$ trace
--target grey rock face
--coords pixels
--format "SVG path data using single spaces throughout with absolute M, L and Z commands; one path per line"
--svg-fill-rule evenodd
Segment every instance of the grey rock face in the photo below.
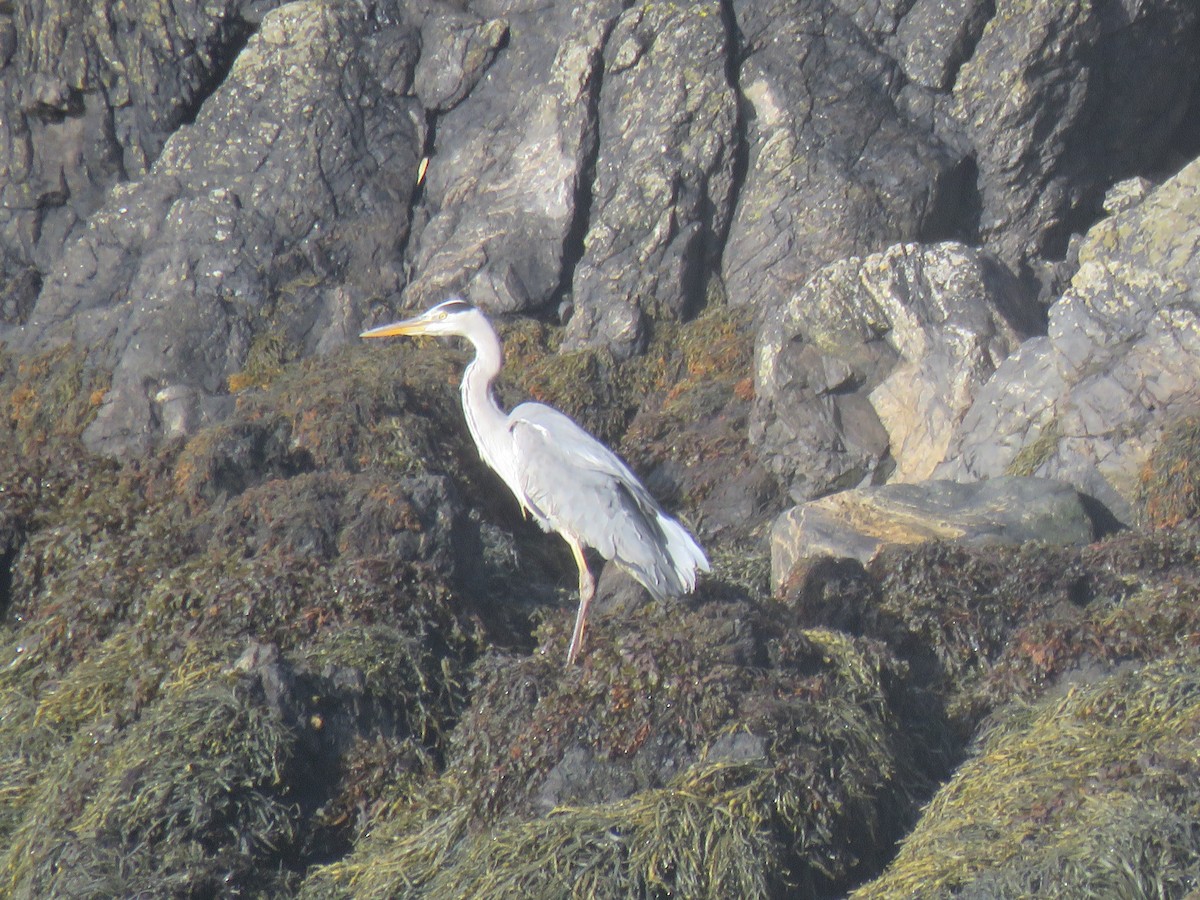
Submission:
M 1065 296 L 1051 307 L 1048 336 L 1029 342 L 1002 364 L 964 417 L 937 475 L 961 480 L 994 477 L 1005 473 L 1036 474 L 1067 481 L 1101 501 L 1120 518 L 1128 522 L 1137 471 L 1157 436 L 1161 421 L 1195 405 L 1200 392 L 1200 188 L 1200 162 L 1191 164 L 1139 204 L 1101 222 L 1089 232 L 1079 251 L 1080 266 Z
M 825 266 L 904 243 L 975 239 L 1019 276 L 1045 272 L 1044 306 L 1060 294 L 1076 266 L 1070 235 L 1105 208 L 1126 209 L 1196 144 L 1187 124 L 1200 10 L 1191 0 L 1003 0 L 796 0 L 546 4 L 523 0 L 311 0 L 272 11 L 273 0 L 138 6 L 51 1 L 0 3 L 0 337 L 20 354 L 73 339 L 114 379 L 88 441 L 104 453 L 136 452 L 227 414 L 227 381 L 265 348 L 289 359 L 338 347 L 369 317 L 430 303 L 457 289 L 492 312 L 573 310 L 561 347 L 604 347 L 619 357 L 640 351 L 656 319 L 684 319 L 706 304 L 728 300 L 769 323 L 791 315 L 814 331 L 822 313 L 795 313 L 798 296 L 826 289 L 844 293 L 838 314 L 870 331 L 874 286 L 846 294 L 856 261 L 811 290 L 805 284 Z M 890 320 L 844 359 L 813 344 L 797 362 L 822 403 L 781 398 L 763 377 L 754 426 L 763 468 L 784 475 L 797 499 L 867 480 L 924 477 L 945 446 L 940 437 L 994 363 L 1014 347 L 965 350 L 955 333 L 944 338 L 964 372 L 936 375 L 889 344 L 900 326 Z M 1037 341 L 1019 351 L 1030 367 L 1039 364 Z M 893 288 L 912 275 L 896 262 Z M 1012 332 L 1020 338 L 1040 330 L 1024 322 Z
M 213 85 L 229 56 L 244 41 L 257 11 L 275 4 L 227 0 L 185 0 L 163 9 L 154 1 L 135 4 L 89 4 L 19 3 L 0 11 L 0 235 L 11 257 L 0 276 L 29 266 L 45 273 L 103 200 L 106 191 L 116 182 L 144 175 L 170 135 L 192 116 Z M 5 311 L 4 322 L 21 319 L 17 310 Z
M 964 484 L 947 481 L 930 481 L 917 484 L 893 484 L 844 492 L 794 507 L 776 520 L 771 536 L 773 590 L 778 590 L 805 561 L 819 556 L 850 558 L 867 564 L 884 546 L 914 544 L 934 540 L 949 540 L 975 544 L 997 542 L 1013 544 L 1036 540 L 1052 543 L 1088 543 L 1096 538 L 1096 529 L 1082 497 L 1068 485 L 1042 478 L 999 477 L 988 481 Z
M 288 343 L 311 352 L 334 331 L 349 335 L 357 325 L 344 288 L 322 287 L 342 280 L 363 293 L 397 289 L 395 258 L 407 232 L 409 204 L 424 136 L 424 122 L 416 103 L 380 81 L 378 72 L 409 68 L 416 55 L 415 33 L 403 25 L 385 27 L 380 34 L 350 7 L 295 3 L 268 15 L 230 74 L 194 124 L 177 132 L 145 179 L 117 188 L 51 273 L 23 336 L 27 343 L 70 338 L 93 349 L 97 364 L 113 368 L 113 385 L 86 436 L 91 448 L 104 452 L 143 449 L 155 440 L 162 422 L 195 425 L 222 413 L 226 378 L 241 367 L 257 334 L 272 329 Z M 193 415 L 159 407 L 185 397 Z
M 957 423 L 994 370 L 1039 323 L 1024 307 L 1011 276 L 994 259 L 962 245 L 944 244 L 929 248 L 904 244 L 872 256 L 842 260 L 823 269 L 781 309 L 765 319 L 756 348 L 756 403 L 749 433 L 772 469 L 789 485 L 791 496 L 799 501 L 866 482 L 918 480 L 928 476 L 942 456 Z
M 1197 74 L 1193 62 L 1199 9 L 1187 0 L 1091 2 L 1087 0 L 1000 3 L 953 89 L 958 114 L 964 124 L 978 163 L 982 240 L 1013 266 L 1037 254 L 1061 255 L 1073 222 L 1093 213 L 1109 184 L 1139 170 L 1161 154 L 1187 104 Z
M 455 290 L 483 308 L 503 312 L 534 308 L 547 302 L 561 285 L 564 269 L 564 247 L 577 225 L 579 184 L 595 152 L 595 108 L 604 44 L 622 5 L 616 0 L 593 0 L 580 4 L 489 10 L 489 15 L 504 12 L 508 24 L 507 47 L 468 96 L 439 120 L 425 184 L 423 207 L 407 262 L 415 274 L 405 293 L 410 306 L 427 306 Z
M 467 95 L 493 60 L 500 45 L 508 36 L 508 25 L 503 19 L 481 19 L 471 14 L 448 7 L 439 7 L 425 18 L 421 30 L 422 52 L 413 74 L 414 92 L 425 109 L 443 111 L 451 109 Z
M 621 352 L 636 348 L 643 338 L 642 308 L 651 307 L 656 317 L 676 318 L 699 305 L 731 216 L 738 103 L 726 71 L 732 53 L 720 2 L 704 2 L 682 6 L 648 4 L 632 7 L 620 16 L 605 49 L 605 75 L 599 103 L 600 140 L 585 249 L 573 280 L 574 312 L 566 337 L 569 348 L 599 343 Z
M 992 0 L 916 0 L 898 27 L 895 43 L 899 51 L 898 56 L 905 74 L 915 83 L 929 89 L 940 91 L 950 88 L 958 70 L 981 35 L 991 13 Z
M 888 245 L 951 229 L 945 203 L 957 191 L 959 158 L 924 128 L 902 118 L 894 101 L 904 80 L 896 63 L 868 41 L 851 20 L 827 3 L 808 0 L 778 0 L 768 3 L 734 3 L 748 52 L 739 76 L 748 111 L 749 166 L 724 255 L 724 276 L 730 301 L 767 311 L 789 300 L 821 265 L 849 256 L 881 250 Z

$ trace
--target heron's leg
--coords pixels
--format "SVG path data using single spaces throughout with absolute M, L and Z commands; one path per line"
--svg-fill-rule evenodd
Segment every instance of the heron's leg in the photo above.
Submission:
M 564 535 L 572 550 L 579 572 L 579 604 L 573 633 L 567 655 L 567 665 L 574 663 L 582 647 L 588 609 L 595 592 L 595 583 L 587 565 L 582 545 L 573 537 Z

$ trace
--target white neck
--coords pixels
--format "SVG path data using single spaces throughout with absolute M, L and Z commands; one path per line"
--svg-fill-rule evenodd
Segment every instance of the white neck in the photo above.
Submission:
M 484 461 L 512 487 L 515 474 L 507 471 L 510 467 L 506 464 L 509 453 L 497 454 L 492 450 L 507 449 L 511 441 L 508 431 L 508 417 L 495 398 L 492 385 L 502 366 L 502 348 L 498 337 L 484 318 L 481 315 L 465 335 L 475 347 L 476 356 L 466 368 L 461 387 L 462 404 L 468 428 Z

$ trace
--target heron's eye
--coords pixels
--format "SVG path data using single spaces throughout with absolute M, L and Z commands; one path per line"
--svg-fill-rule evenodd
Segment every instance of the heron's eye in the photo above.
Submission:
M 444 312 L 439 312 L 436 317 L 439 320 L 444 320 L 446 317 L 448 315 Z

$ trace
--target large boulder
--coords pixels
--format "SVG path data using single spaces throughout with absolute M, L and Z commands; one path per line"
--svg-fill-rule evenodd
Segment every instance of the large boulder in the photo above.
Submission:
M 820 271 L 782 307 L 767 317 L 759 333 L 755 369 L 756 400 L 749 435 L 797 502 L 863 483 L 925 479 L 942 457 L 959 420 L 1001 361 L 1040 325 L 1007 270 L 989 255 L 955 243 L 934 246 L 898 245 L 878 254 L 841 260 Z
M 1079 248 L 1079 268 L 1066 294 L 1050 308 L 1048 335 L 1027 342 L 997 370 L 965 414 L 936 474 L 965 481 L 1009 474 L 1033 474 L 1065 480 L 1101 501 L 1121 520 L 1131 521 L 1138 472 L 1170 416 L 1194 409 L 1200 384 L 1200 165 L 1192 163 L 1137 205 L 1101 222 L 1090 231 Z
M 1097 213 L 1105 190 L 1115 181 L 1144 170 L 1161 159 L 1188 104 L 1198 74 L 1193 64 L 1199 9 L 1189 0 L 1113 0 L 1097 3 L 1086 0 L 1001 1 L 954 85 L 955 117 L 962 121 L 977 163 L 980 206 L 979 238 L 1012 266 L 1039 256 L 1061 257 L 1071 232 Z
M 145 174 L 172 133 L 196 114 L 264 12 L 278 3 L 271 0 L 187 0 L 170 3 L 149 0 L 134 4 L 49 2 L 0 4 L 0 240 L 6 251 L 0 281 L 8 282 L 26 272 L 43 274 L 53 267 L 67 243 L 78 236 L 113 184 Z M 1 323 L 21 321 L 28 307 L 4 309 Z
M 1068 485 L 1044 479 L 1006 477 L 968 484 L 932 480 L 918 484 L 892 484 L 846 491 L 796 506 L 776 519 L 771 534 L 773 590 L 778 591 L 820 556 L 853 559 L 866 565 L 884 548 L 938 540 L 980 545 L 1015 544 L 1033 540 L 1051 543 L 1088 543 L 1096 537 L 1096 528 L 1084 498 Z

